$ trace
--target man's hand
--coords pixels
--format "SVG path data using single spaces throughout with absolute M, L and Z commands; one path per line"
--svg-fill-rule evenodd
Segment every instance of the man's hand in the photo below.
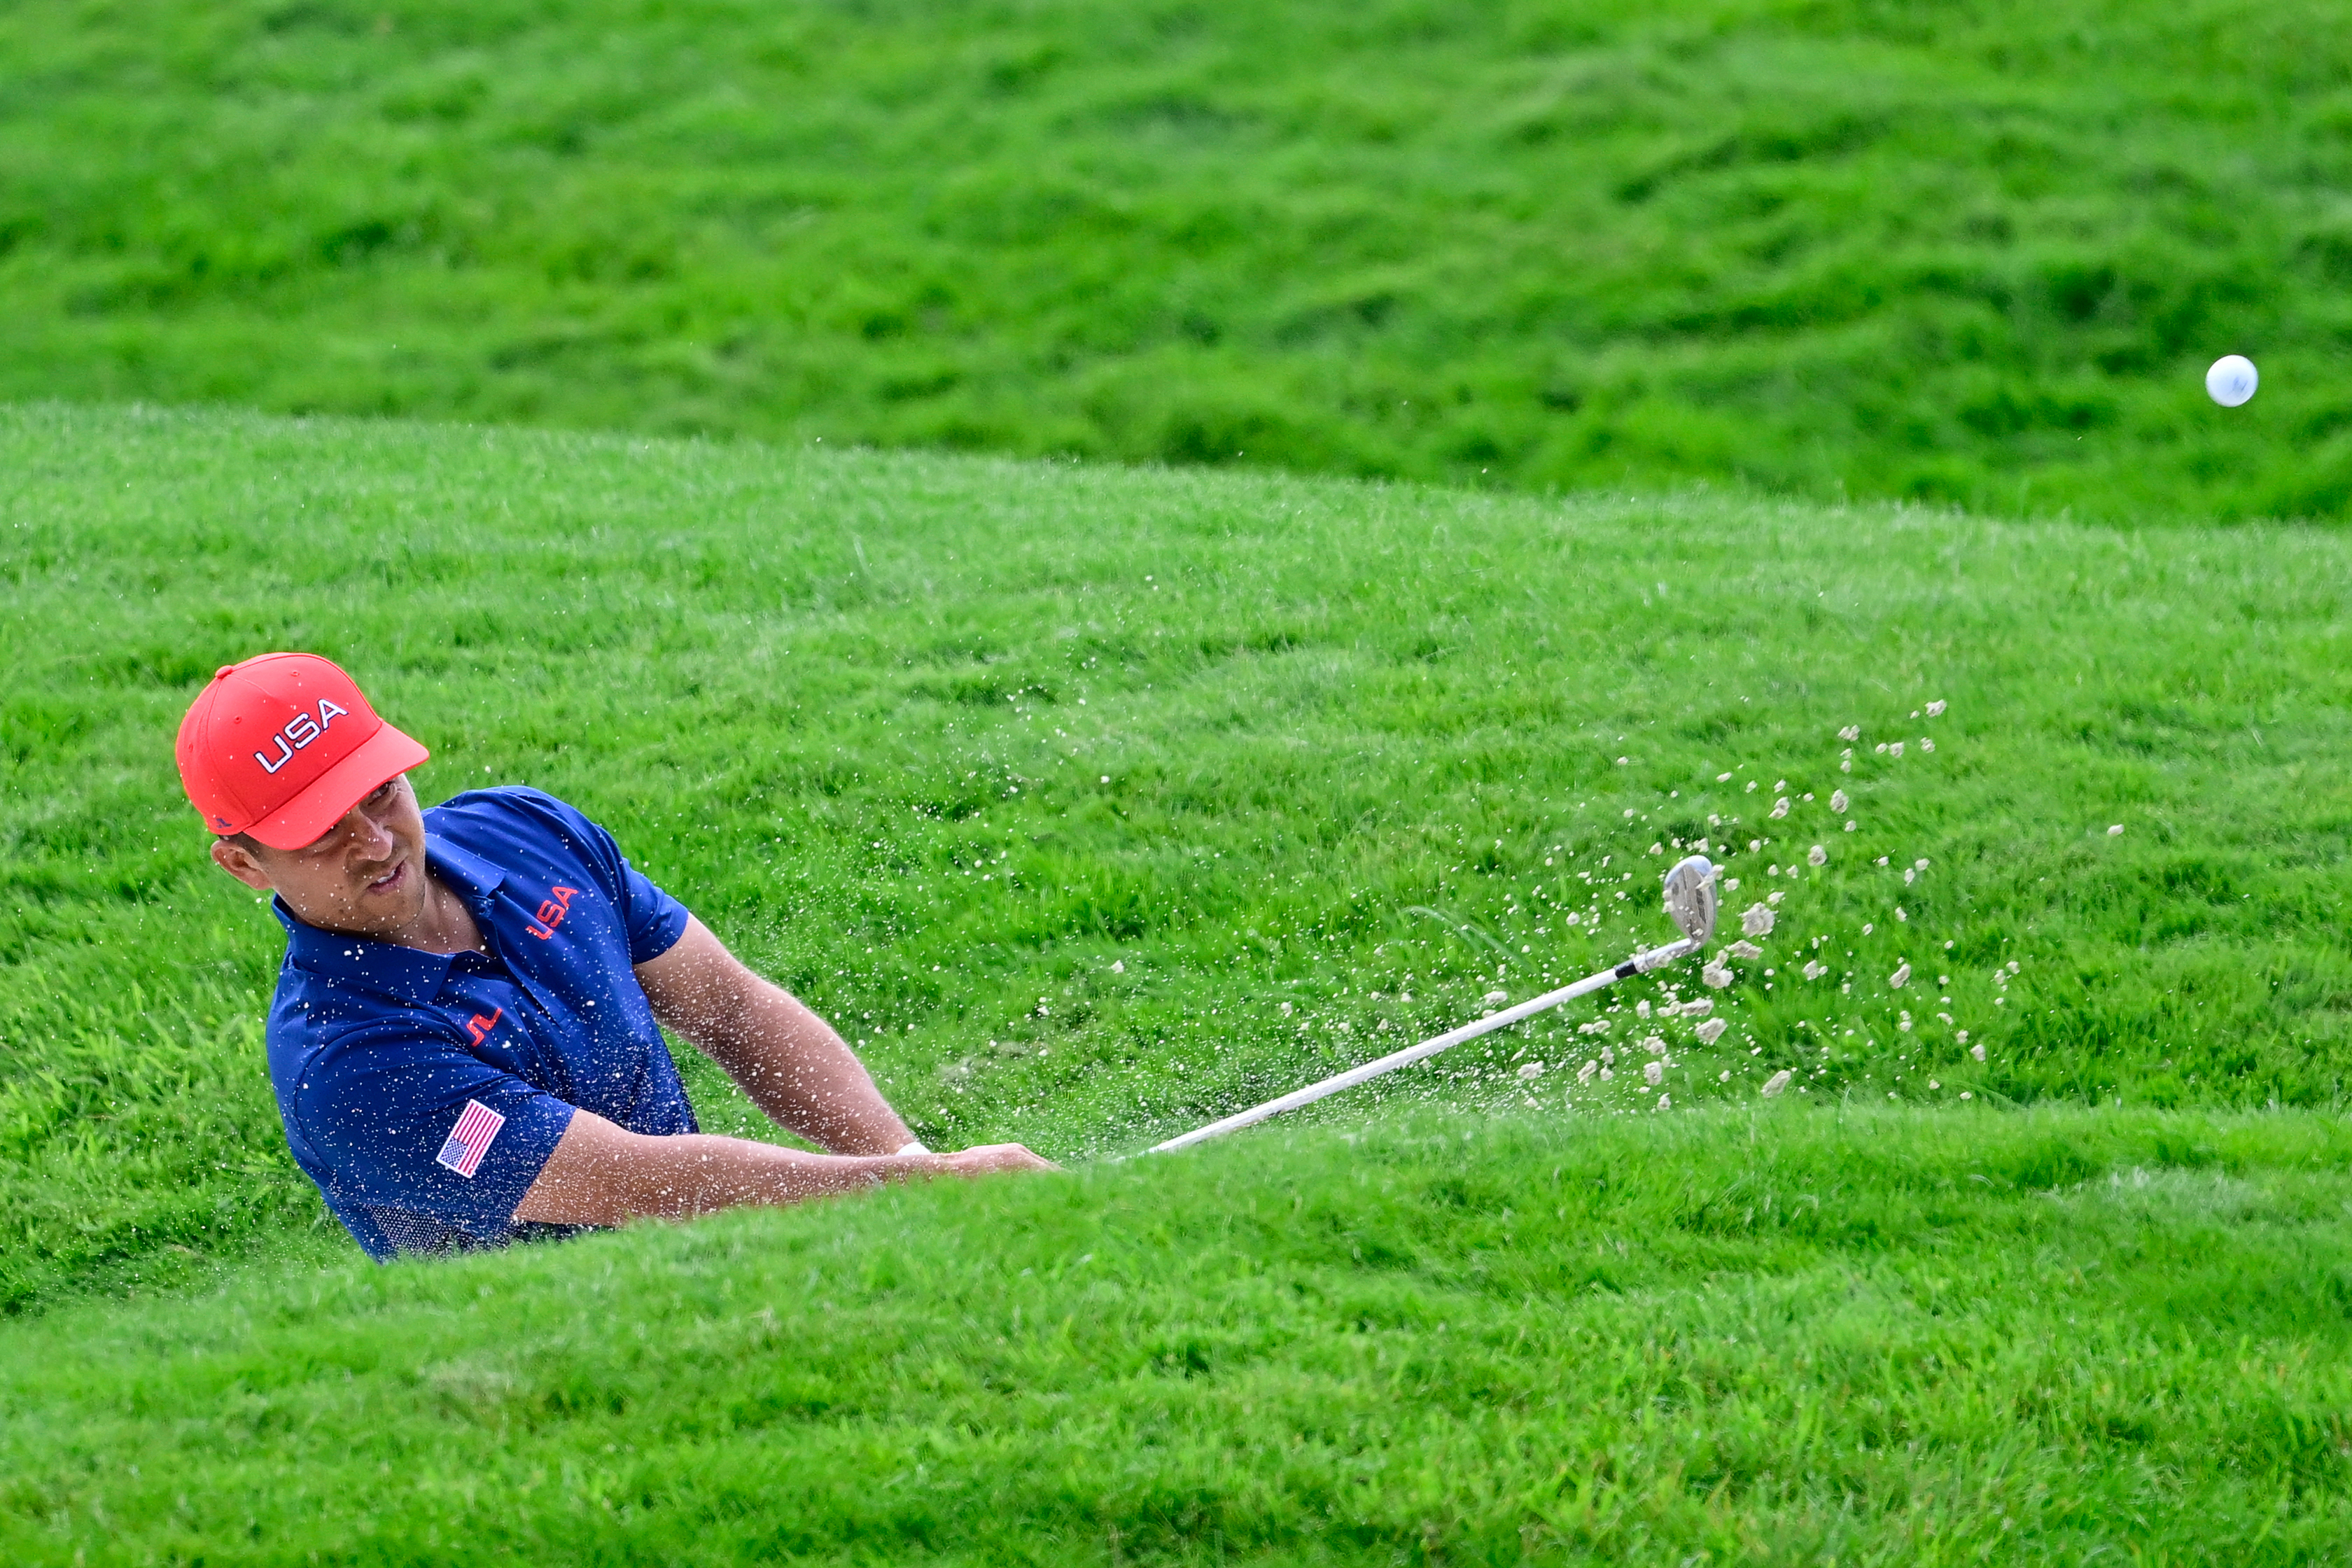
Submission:
M 512 1215 L 519 1222 L 610 1226 L 646 1216 L 679 1218 L 742 1205 L 787 1204 L 819 1196 L 862 1190 L 890 1180 L 950 1174 L 972 1177 L 1001 1172 L 1057 1169 L 1018 1144 L 982 1146 L 954 1153 L 866 1156 L 819 1154 L 745 1140 L 702 1134 L 656 1136 L 633 1133 L 590 1111 L 576 1109 L 565 1133 Z

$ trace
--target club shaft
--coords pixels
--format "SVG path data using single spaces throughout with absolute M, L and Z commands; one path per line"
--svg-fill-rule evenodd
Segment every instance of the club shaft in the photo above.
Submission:
M 1154 1145 L 1149 1152 L 1172 1152 L 1263 1121 L 1435 1055 L 1462 1043 L 1510 1026 L 1636 973 L 1644 973 L 1699 951 L 1701 942 L 1687 938 L 1660 948 L 1644 951 L 1622 963 L 1435 1037 Z

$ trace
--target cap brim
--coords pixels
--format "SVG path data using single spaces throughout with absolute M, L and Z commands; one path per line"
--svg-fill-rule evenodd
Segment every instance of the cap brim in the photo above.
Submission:
M 427 749 L 385 722 L 374 734 L 279 810 L 254 822 L 244 830 L 263 845 L 284 851 L 303 848 L 321 837 L 362 799 L 386 782 L 429 759 Z

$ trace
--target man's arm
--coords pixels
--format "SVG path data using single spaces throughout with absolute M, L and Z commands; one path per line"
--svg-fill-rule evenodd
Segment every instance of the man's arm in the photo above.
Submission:
M 710 1055 L 773 1121 L 839 1154 L 889 1154 L 914 1141 L 913 1135 L 880 1094 L 868 1072 L 835 1030 L 791 994 L 751 972 L 698 920 L 690 920 L 685 934 L 666 952 L 635 969 L 659 1020 Z
M 1046 1163 L 1017 1145 L 983 1146 L 948 1155 L 868 1156 L 818 1154 L 750 1141 L 710 1135 L 649 1136 L 631 1132 L 588 1110 L 579 1109 L 512 1216 L 519 1221 L 607 1226 L 646 1216 L 680 1218 L 746 1205 L 778 1205 L 864 1189 L 894 1178 L 952 1174 L 973 1176 L 998 1171 L 1051 1169 Z

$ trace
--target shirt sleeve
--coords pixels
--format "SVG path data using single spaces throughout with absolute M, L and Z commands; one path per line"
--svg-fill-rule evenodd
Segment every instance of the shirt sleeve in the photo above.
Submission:
M 667 952 L 683 937 L 691 917 L 685 906 L 638 871 L 614 846 L 614 853 L 622 872 L 624 889 L 621 910 L 633 965 L 645 963 Z
M 567 803 L 540 792 L 517 790 L 516 794 L 555 814 L 580 851 L 596 864 L 608 886 L 625 933 L 631 964 L 642 964 L 667 951 L 684 935 L 691 917 L 687 908 L 635 868 L 606 829 Z
M 348 1202 L 424 1212 L 486 1240 L 506 1236 L 515 1210 L 541 1173 L 575 1113 L 572 1106 L 474 1057 L 456 1037 L 395 1027 L 352 1029 L 321 1049 L 306 1067 L 289 1106 L 313 1153 L 328 1166 L 336 1196 Z

